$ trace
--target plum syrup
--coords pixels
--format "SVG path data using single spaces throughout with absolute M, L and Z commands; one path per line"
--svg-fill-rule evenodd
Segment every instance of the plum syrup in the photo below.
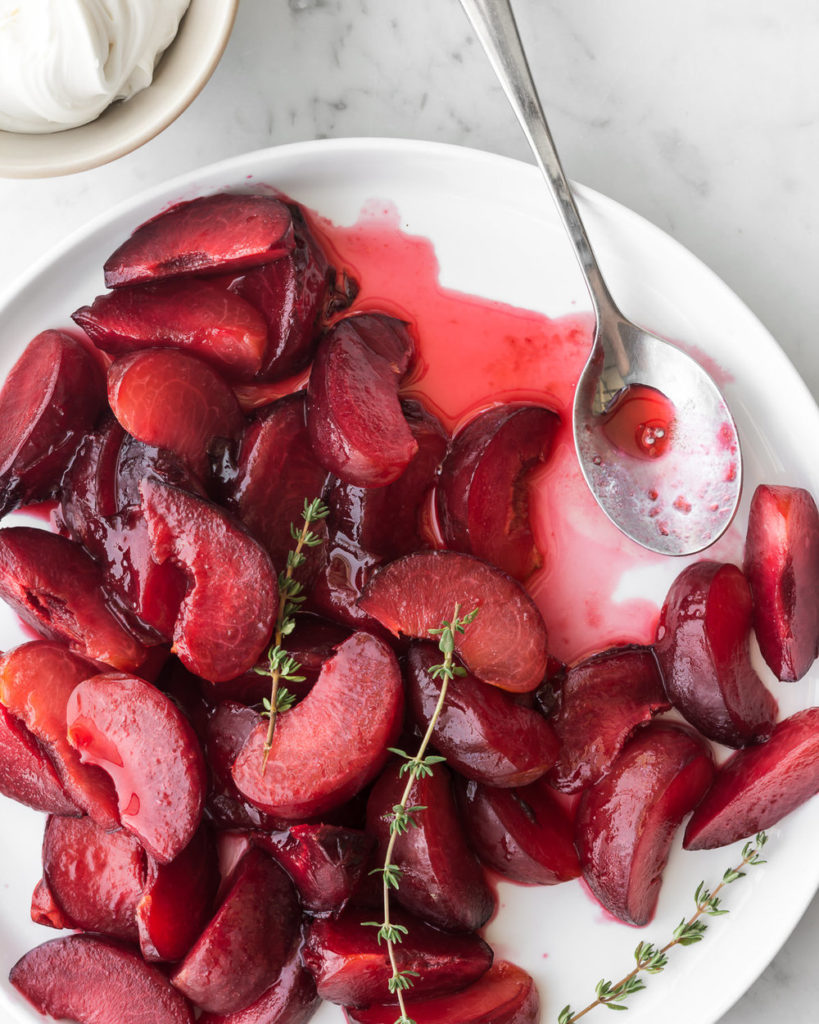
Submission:
M 354 304 L 355 311 L 383 310 L 410 323 L 418 346 L 416 367 L 401 389 L 404 396 L 420 399 L 453 432 L 482 411 L 501 402 L 540 404 L 554 409 L 562 419 L 549 462 L 533 474 L 530 483 L 531 521 L 535 540 L 544 557 L 544 565 L 528 582 L 527 588 L 538 604 L 548 626 L 552 653 L 569 663 L 608 645 L 628 642 L 649 643 L 653 640 L 666 579 L 657 589 L 657 601 L 617 593 L 629 590 L 627 578 L 631 570 L 656 568 L 669 560 L 645 550 L 621 534 L 598 507 L 581 474 L 572 438 L 571 413 L 576 383 L 591 348 L 594 323 L 591 311 L 556 318 L 441 287 L 438 262 L 431 240 L 401 231 L 398 211 L 384 203 L 369 204 L 353 226 L 337 226 L 315 215 L 314 228 L 337 262 L 360 281 L 361 289 Z M 628 418 L 642 409 L 629 405 Z M 669 423 L 669 408 L 663 407 L 664 423 Z

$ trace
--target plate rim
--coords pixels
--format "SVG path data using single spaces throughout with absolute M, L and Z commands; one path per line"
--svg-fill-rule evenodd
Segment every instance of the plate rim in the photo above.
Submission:
M 454 161 L 478 162 L 503 172 L 537 178 L 540 173 L 534 164 L 488 151 L 444 143 L 388 138 L 352 138 L 348 139 L 316 140 L 262 148 L 189 170 L 119 201 L 69 234 L 11 282 L 0 295 L 0 317 L 17 297 L 52 266 L 60 262 L 75 248 L 87 242 L 116 218 L 128 216 L 137 209 L 159 198 L 168 203 L 171 193 L 189 190 L 205 177 L 211 178 L 221 174 L 234 183 L 228 187 L 241 188 L 247 167 L 273 160 L 328 159 L 339 153 L 375 153 L 440 159 L 450 164 Z M 788 376 L 788 385 L 801 390 L 800 402 L 806 402 L 819 426 L 819 406 L 788 356 L 763 324 L 737 294 L 702 260 L 665 231 L 638 213 L 598 191 L 572 183 L 582 205 L 597 205 L 605 216 L 615 215 L 615 225 L 632 220 L 670 245 L 686 260 L 696 264 L 698 271 L 708 276 L 711 286 L 724 293 L 753 323 L 757 334 Z M 754 963 L 753 969 L 739 972 L 744 976 L 741 990 L 711 1004 L 715 1014 L 709 1021 L 715 1021 L 743 996 L 782 948 L 819 888 L 819 863 L 818 859 L 813 872 L 812 885 L 805 886 L 795 906 L 789 902 L 785 928 L 780 917 L 771 930 L 776 933 L 775 947 Z M 5 1001 L 5 992 L 0 989 L 0 997 Z

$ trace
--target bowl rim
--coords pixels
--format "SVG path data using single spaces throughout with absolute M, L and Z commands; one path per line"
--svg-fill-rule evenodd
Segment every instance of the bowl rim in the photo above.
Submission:
M 176 38 L 161 59 L 151 85 L 126 101 L 112 104 L 95 119 L 86 124 L 56 132 L 27 134 L 0 130 L 0 178 L 42 178 L 72 174 L 106 164 L 139 148 L 169 126 L 190 104 L 205 86 L 222 57 L 233 28 L 240 0 L 190 0 Z M 162 67 L 171 56 L 176 39 L 185 39 L 184 26 L 192 20 L 205 30 L 206 45 L 197 47 L 198 54 L 207 56 L 194 64 L 194 73 L 174 89 L 163 89 Z

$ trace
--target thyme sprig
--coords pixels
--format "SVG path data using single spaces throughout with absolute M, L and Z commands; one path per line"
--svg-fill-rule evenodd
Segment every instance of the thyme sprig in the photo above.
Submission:
M 399 968 L 396 955 L 396 945 L 402 942 L 407 932 L 406 927 L 393 923 L 390 917 L 390 890 L 399 890 L 402 872 L 392 861 L 397 838 L 417 825 L 416 815 L 425 810 L 425 805 L 407 805 L 414 782 L 432 775 L 436 764 L 444 762 L 446 758 L 425 754 L 444 704 L 449 681 L 455 677 L 465 675 L 467 671 L 453 663 L 456 635 L 464 633 L 466 627 L 473 622 L 479 612 L 477 608 L 463 617 L 459 617 L 460 605 L 456 604 L 451 622 L 444 620 L 441 627 L 429 630 L 430 635 L 437 636 L 439 649 L 444 656 L 443 662 L 430 668 L 430 673 L 433 678 L 442 680 L 441 691 L 429 724 L 416 754 L 412 756 L 397 747 L 388 749 L 404 760 L 399 770 L 399 777 L 409 775 L 400 802 L 393 806 L 390 824 L 390 835 L 383 867 L 374 869 L 370 874 L 382 874 L 384 919 L 380 922 L 362 922 L 366 926 L 378 928 L 378 942 L 386 944 L 392 973 L 388 981 L 388 991 L 396 997 L 400 1013 L 394 1024 L 416 1024 L 408 1015 L 404 1000 L 404 992 L 411 988 L 419 973 Z
M 707 888 L 704 881 L 699 884 L 694 894 L 695 912 L 688 918 L 683 918 L 672 934 L 672 938 L 663 946 L 659 948 L 652 943 L 640 942 L 634 952 L 636 966 L 617 983 L 602 979 L 596 986 L 596 999 L 576 1014 L 568 1004 L 561 1011 L 558 1017 L 558 1024 L 573 1024 L 601 1004 L 612 1010 L 627 1010 L 624 1000 L 629 996 L 644 989 L 646 983 L 638 976 L 642 973 L 657 974 L 664 970 L 668 963 L 667 953 L 676 945 L 687 946 L 702 941 L 708 925 L 703 916 L 720 916 L 729 912 L 722 906 L 719 894 L 724 887 L 745 876 L 744 868 L 765 863 L 760 854 L 768 839 L 767 833 L 761 831 L 743 847 L 741 860 L 738 865 L 725 871 L 721 881 L 713 890 Z
M 320 498 L 309 501 L 305 498 L 302 514 L 302 526 L 290 523 L 290 535 L 296 543 L 294 548 L 288 552 L 285 570 L 278 574 L 279 600 L 273 642 L 268 650 L 268 666 L 255 669 L 260 674 L 269 675 L 271 680 L 271 696 L 263 700 L 263 717 L 268 717 L 268 727 L 263 751 L 262 774 L 265 770 L 272 745 L 277 715 L 291 709 L 297 697 L 281 685 L 282 680 L 301 683 L 306 678 L 299 674 L 300 664 L 282 646 L 284 638 L 292 633 L 296 625 L 295 616 L 304 601 L 303 586 L 293 575 L 307 560 L 303 549 L 319 546 L 324 539 L 310 528 L 313 524 L 325 518 L 330 510 Z

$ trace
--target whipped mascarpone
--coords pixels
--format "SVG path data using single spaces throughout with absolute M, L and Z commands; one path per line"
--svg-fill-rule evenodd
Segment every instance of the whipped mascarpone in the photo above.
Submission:
M 157 60 L 175 36 L 189 0 L 0 0 L 0 130 L 35 133 L 63 130 L 92 121 L 116 99 L 126 99 L 150 84 Z

